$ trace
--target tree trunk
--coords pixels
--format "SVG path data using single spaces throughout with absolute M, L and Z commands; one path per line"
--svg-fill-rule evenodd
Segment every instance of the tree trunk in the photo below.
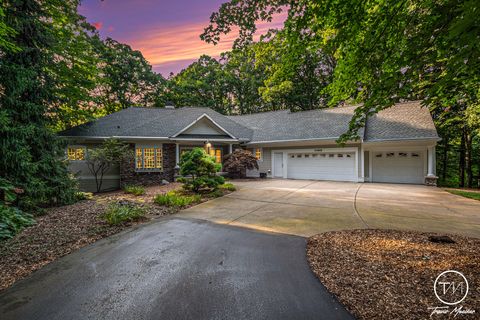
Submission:
M 460 147 L 459 153 L 459 187 L 464 187 L 465 183 L 465 152 L 466 154 L 465 145 L 465 139 L 466 131 L 465 133 L 465 128 L 463 125 L 462 131 Z
M 465 139 L 465 145 L 466 153 L 465 160 L 466 164 L 467 182 L 467 187 L 472 188 L 473 182 L 472 158 L 472 137 L 470 133 L 471 132 L 466 132 Z
M 443 158 L 442 161 L 443 161 L 442 166 L 442 179 L 445 183 L 447 175 L 448 152 L 449 142 L 449 138 L 447 135 L 444 140 Z

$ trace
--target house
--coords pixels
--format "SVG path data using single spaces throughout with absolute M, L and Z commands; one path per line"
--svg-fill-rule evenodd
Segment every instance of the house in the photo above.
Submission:
M 440 140 L 428 109 L 421 106 L 419 101 L 397 104 L 372 116 L 368 117 L 365 128 L 360 131 L 360 141 L 351 141 L 340 147 L 335 141 L 348 129 L 349 122 L 355 110 L 353 106 L 298 112 L 284 110 L 237 116 L 225 116 L 207 108 L 184 107 L 148 108 L 132 107 L 59 133 L 68 140 L 67 156 L 70 161 L 70 170 L 78 175 L 81 187 L 85 190 L 94 190 L 94 178 L 88 171 L 85 160 L 88 149 L 111 137 L 118 138 L 129 145 L 134 157 L 107 172 L 104 179 L 104 189 L 112 189 L 127 184 L 155 184 L 164 180 L 172 181 L 182 152 L 197 147 L 204 147 L 220 163 L 224 155 L 239 147 L 251 150 L 258 160 L 259 170 L 247 172 L 249 176 L 258 176 L 263 173 L 272 178 L 306 179 L 363 182 L 375 182 L 425 184 L 435 184 L 435 144 Z

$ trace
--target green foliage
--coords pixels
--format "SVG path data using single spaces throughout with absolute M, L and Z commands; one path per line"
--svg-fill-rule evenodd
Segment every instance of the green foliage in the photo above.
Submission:
M 225 183 L 221 185 L 220 184 L 219 188 L 222 189 L 230 191 L 236 191 L 236 187 L 231 183 Z
M 472 192 L 460 190 L 445 190 L 453 194 L 468 198 L 476 200 L 480 200 L 480 193 L 478 192 Z
M 145 189 L 143 186 L 133 185 L 128 185 L 124 187 L 124 189 L 125 193 L 134 194 L 132 195 L 139 196 L 145 194 Z
M 18 208 L 4 205 L 0 203 L 0 240 L 3 240 L 14 237 L 16 234 L 24 228 L 29 226 L 35 223 L 35 221 L 31 215 L 22 211 Z
M 0 177 L 9 181 L 17 188 L 25 191 L 17 200 L 18 207 L 27 210 L 38 210 L 39 207 L 69 203 L 75 200 L 75 182 L 68 173 L 66 164 L 63 160 L 64 154 L 63 145 L 50 129 L 52 122 L 50 114 L 54 113 L 58 100 L 55 89 L 61 85 L 51 70 L 58 45 L 54 28 L 57 17 L 56 13 L 66 7 L 71 8 L 72 3 L 48 2 L 44 4 L 33 0 L 7 1 L 2 6 L 4 17 L 3 23 L 12 30 L 8 41 L 15 45 L 20 50 L 5 50 L 0 47 L 0 92 L 0 134 L 2 142 L 0 146 Z
M 139 219 L 145 216 L 145 210 L 142 208 L 132 204 L 111 203 L 104 214 L 103 217 L 108 224 L 114 225 L 129 221 L 134 221 Z
M 77 201 L 86 200 L 92 200 L 93 198 L 93 193 L 89 192 L 82 192 L 80 191 L 75 193 L 76 199 Z
M 128 146 L 116 139 L 111 138 L 104 141 L 101 146 L 93 149 L 89 149 L 87 153 L 87 165 L 90 171 L 95 178 L 97 192 L 100 192 L 102 190 L 103 178 L 104 174 L 115 164 L 119 164 L 126 155 L 128 148 Z
M 205 191 L 209 191 L 217 189 L 219 185 L 224 183 L 224 178 L 215 174 L 221 170 L 221 164 L 215 163 L 215 158 L 207 154 L 203 148 L 196 148 L 191 151 L 182 154 L 179 165 L 180 165 L 180 173 L 183 177 L 179 181 L 184 183 L 184 188 L 194 192 Z
M 190 205 L 194 203 L 197 203 L 201 201 L 200 195 L 183 195 L 173 191 L 164 194 L 160 194 L 154 197 L 154 201 L 156 204 L 171 207 L 185 207 Z
M 241 149 L 237 149 L 232 153 L 225 156 L 224 166 L 224 170 L 229 173 L 232 178 L 242 178 L 246 177 L 246 171 L 248 170 L 259 169 L 257 159 L 253 156 L 251 152 Z

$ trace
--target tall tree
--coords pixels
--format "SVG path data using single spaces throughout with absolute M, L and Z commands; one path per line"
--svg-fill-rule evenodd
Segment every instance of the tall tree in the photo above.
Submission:
M 202 55 L 198 60 L 190 65 L 175 76 L 170 79 L 169 95 L 167 95 L 175 104 L 183 106 L 194 106 L 209 107 L 221 113 L 228 114 L 230 111 L 230 100 L 228 94 L 225 73 L 220 63 L 215 59 L 206 55 Z
M 102 64 L 101 68 L 102 80 L 97 89 L 96 93 L 107 114 L 129 107 L 139 105 L 148 107 L 157 106 L 162 106 L 163 101 L 161 93 L 165 83 L 165 79 L 159 74 L 154 73 L 151 66 L 145 59 L 140 51 L 132 50 L 130 46 L 118 42 L 112 39 L 107 38 L 102 45 L 99 45 L 100 57 Z
M 14 31 L 10 41 L 21 50 L 17 52 L 1 49 L 0 54 L 0 103 L 1 107 L 0 114 L 0 176 L 26 191 L 19 201 L 20 206 L 26 208 L 34 208 L 38 206 L 69 202 L 73 200 L 74 194 L 73 182 L 62 159 L 63 151 L 57 138 L 49 128 L 51 120 L 48 116 L 48 107 L 56 102 L 55 92 L 56 80 L 48 70 L 48 67 L 55 58 L 54 49 L 57 45 L 52 21 L 56 18 L 52 15 L 52 11 L 68 9 L 72 6 L 76 6 L 76 2 L 68 2 L 46 1 L 41 3 L 34 0 L 19 0 L 15 1 L 4 1 L 1 6 L 5 13 L 5 24 Z

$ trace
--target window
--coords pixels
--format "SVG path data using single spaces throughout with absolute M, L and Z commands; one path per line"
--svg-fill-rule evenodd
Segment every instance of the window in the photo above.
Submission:
M 137 146 L 135 152 L 136 158 L 135 163 L 136 169 L 149 171 L 150 170 L 155 171 L 163 169 L 162 147 L 154 146 L 149 146 L 141 147 Z
M 419 153 L 416 153 L 412 152 L 411 155 L 411 157 L 416 158 L 418 158 L 420 156 Z
M 337 154 L 338 159 L 339 158 L 343 158 L 343 154 Z
M 329 159 L 330 158 L 333 158 L 334 156 L 334 154 L 328 154 Z
M 405 152 L 400 152 L 399 151 L 398 156 L 403 158 L 407 157 L 407 153 Z
M 377 158 L 382 158 L 382 153 L 376 153 L 375 156 Z
M 86 147 L 82 146 L 69 146 L 67 149 L 67 156 L 68 160 L 73 161 L 78 161 L 85 160 L 86 152 Z
M 222 161 L 222 150 L 220 149 L 210 148 L 209 153 L 209 154 L 215 158 L 215 162 L 217 163 L 221 163 Z
M 262 155 L 262 150 L 261 148 L 257 148 L 255 149 L 254 150 L 254 154 L 257 160 L 262 160 L 263 153 Z
M 391 158 L 394 157 L 395 153 L 393 152 L 387 152 L 386 155 L 387 158 Z
M 304 156 L 305 158 L 309 158 L 311 156 L 309 154 L 305 154 Z
M 351 158 L 351 154 L 346 154 L 347 159 L 348 158 Z

